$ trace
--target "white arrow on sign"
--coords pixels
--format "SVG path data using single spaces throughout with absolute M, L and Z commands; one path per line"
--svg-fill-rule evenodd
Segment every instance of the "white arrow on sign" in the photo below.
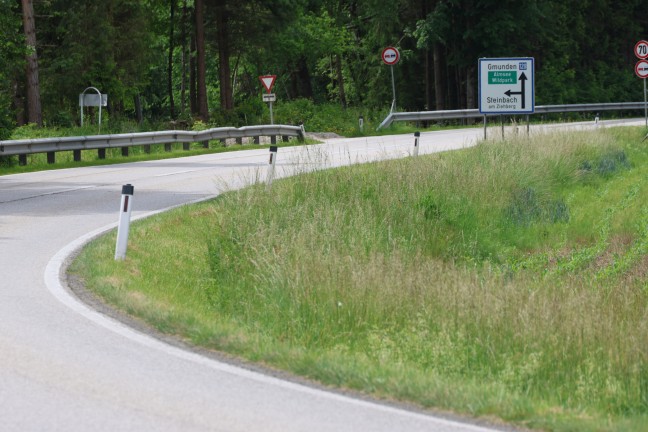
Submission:
M 277 76 L 275 75 L 267 75 L 265 76 L 259 76 L 259 78 L 265 88 L 267 92 L 267 93 L 271 93 L 272 88 L 274 85 Z

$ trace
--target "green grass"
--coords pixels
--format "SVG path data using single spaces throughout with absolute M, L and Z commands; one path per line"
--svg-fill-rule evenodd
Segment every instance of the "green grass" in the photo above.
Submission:
M 114 233 L 89 245 L 72 267 L 92 289 L 111 303 L 150 322 L 156 328 L 210 348 L 221 350 L 333 385 L 353 389 L 383 398 L 403 400 L 475 416 L 497 417 L 522 426 L 561 431 L 642 431 L 648 424 L 648 206 L 648 149 L 639 143 L 643 135 L 639 128 L 621 128 L 579 133 L 563 133 L 484 143 L 467 150 L 304 174 L 274 183 L 270 192 L 261 184 L 224 195 L 213 201 L 172 211 L 132 225 L 128 259 L 114 262 Z

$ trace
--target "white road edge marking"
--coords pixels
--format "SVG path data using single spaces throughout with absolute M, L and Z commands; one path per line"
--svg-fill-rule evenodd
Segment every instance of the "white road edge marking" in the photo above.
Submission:
M 80 315 L 110 331 L 149 348 L 158 350 L 168 355 L 214 369 L 219 371 L 263 383 L 273 385 L 292 390 L 345 403 L 431 422 L 451 427 L 457 427 L 476 432 L 494 432 L 498 430 L 410 411 L 359 399 L 302 385 L 241 368 L 211 359 L 192 352 L 186 351 L 139 332 L 118 321 L 101 314 L 91 308 L 74 297 L 61 283 L 61 275 L 65 268 L 65 264 L 68 258 L 90 241 L 116 227 L 116 223 L 95 230 L 74 240 L 54 255 L 48 263 L 45 270 L 44 277 L 47 288 L 56 299 Z M 169 210 L 178 206 L 168 208 L 140 215 L 133 220 L 142 219 Z M 214 197 L 209 197 L 181 205 L 194 204 Z

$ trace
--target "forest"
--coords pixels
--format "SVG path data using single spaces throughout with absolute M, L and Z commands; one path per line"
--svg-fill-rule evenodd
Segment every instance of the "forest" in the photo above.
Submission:
M 477 59 L 487 57 L 531 57 L 535 59 L 536 105 L 553 104 L 642 101 L 643 85 L 634 73 L 636 41 L 648 38 L 648 17 L 645 0 L 165 0 L 0 0 L 0 139 L 7 139 L 13 128 L 26 124 L 69 127 L 78 123 L 79 94 L 91 85 L 108 95 L 109 118 L 139 122 L 176 121 L 187 125 L 196 120 L 220 126 L 238 126 L 256 122 L 265 107 L 259 75 L 276 75 L 277 104 L 305 99 L 316 105 L 388 109 L 392 101 L 391 70 L 380 59 L 384 47 L 397 46 L 402 59 L 394 67 L 398 111 L 477 108 Z

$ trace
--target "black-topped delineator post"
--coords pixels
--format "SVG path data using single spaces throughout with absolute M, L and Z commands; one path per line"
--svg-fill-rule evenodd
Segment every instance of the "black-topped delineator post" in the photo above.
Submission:
M 122 192 L 120 208 L 119 222 L 117 236 L 115 255 L 115 260 L 121 260 L 125 259 L 126 255 L 128 240 L 131 213 L 133 202 L 134 186 L 130 184 L 122 185 Z
M 418 156 L 419 150 L 419 146 L 420 132 L 418 131 L 414 133 L 415 138 L 414 143 L 414 149 L 413 154 L 414 156 Z
M 269 189 L 271 185 L 274 178 L 275 172 L 275 167 L 278 147 L 276 146 L 270 146 L 270 155 L 268 172 L 267 179 L 267 186 Z

